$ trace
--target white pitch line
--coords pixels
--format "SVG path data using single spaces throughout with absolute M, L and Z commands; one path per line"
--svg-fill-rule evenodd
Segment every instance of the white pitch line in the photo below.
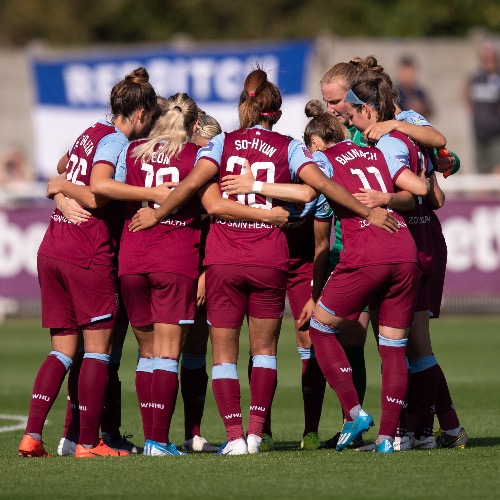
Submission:
M 24 430 L 27 422 L 28 418 L 27 416 L 16 415 L 0 414 L 0 420 L 12 420 L 20 422 L 14 425 L 6 426 L 0 426 L 0 433 L 20 430 Z

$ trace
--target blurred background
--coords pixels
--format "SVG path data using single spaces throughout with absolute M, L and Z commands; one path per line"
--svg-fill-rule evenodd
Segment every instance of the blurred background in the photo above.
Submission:
M 448 148 L 460 156 L 461 172 L 439 181 L 447 196 L 447 203 L 439 212 L 449 251 L 443 311 L 500 313 L 500 2 L 483 0 L 417 1 L 372 1 L 274 0 L 243 2 L 232 0 L 145 0 L 137 3 L 130 0 L 0 0 L 0 319 L 6 316 L 30 316 L 39 314 L 39 292 L 36 274 L 36 253 L 54 205 L 44 197 L 46 180 L 55 174 L 57 161 L 86 126 L 109 113 L 107 102 L 111 87 L 129 71 L 144 64 L 159 95 L 188 92 L 202 108 L 217 118 L 225 131 L 237 126 L 237 101 L 245 75 L 259 62 L 284 93 L 283 117 L 276 130 L 300 139 L 306 122 L 303 105 L 311 98 L 321 98 L 319 82 L 325 71 L 335 63 L 373 54 L 399 87 L 403 109 L 412 108 L 424 115 L 448 139 Z

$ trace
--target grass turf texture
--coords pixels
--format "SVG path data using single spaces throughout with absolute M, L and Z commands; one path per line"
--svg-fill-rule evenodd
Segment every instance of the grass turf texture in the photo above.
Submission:
M 500 486 L 500 435 L 499 430 L 500 400 L 500 383 L 498 357 L 500 350 L 499 317 L 446 317 L 431 321 L 434 349 L 446 375 L 462 423 L 470 436 L 469 447 L 464 450 L 416 451 L 385 456 L 348 450 L 341 453 L 331 450 L 299 451 L 303 420 L 300 380 L 301 365 L 294 343 L 293 322 L 288 318 L 284 319 L 278 357 L 279 383 L 273 407 L 273 427 L 276 450 L 270 453 L 237 457 L 223 457 L 197 454 L 179 458 L 133 456 L 121 459 L 76 460 L 70 457 L 55 457 L 51 459 L 24 459 L 16 455 L 23 430 L 0 432 L 0 498 L 46 497 L 51 498 L 136 498 L 152 496 L 219 498 L 296 498 L 300 497 L 385 498 L 498 498 Z M 15 320 L 1 324 L 0 381 L 0 427 L 15 425 L 16 421 L 5 416 L 27 415 L 32 384 L 39 366 L 49 351 L 49 336 L 35 322 Z M 143 444 L 140 417 L 134 386 L 136 343 L 130 332 L 124 350 L 121 371 L 123 402 L 122 430 L 134 435 L 134 443 Z M 379 421 L 380 364 L 373 337 L 370 331 L 366 349 L 368 384 L 364 407 L 373 414 L 377 425 Z M 49 415 L 43 436 L 48 452 L 55 456 L 64 421 L 66 383 Z M 320 431 L 321 440 L 326 440 L 339 430 L 341 423 L 340 407 L 332 390 L 327 387 Z M 210 442 L 218 444 L 225 440 L 224 429 L 209 386 L 202 433 Z M 244 423 L 247 421 L 249 398 L 246 372 L 248 344 L 245 330 L 242 334 L 239 366 Z M 182 401 L 180 394 L 170 433 L 172 441 L 181 446 L 183 439 Z M 364 438 L 375 439 L 377 430 L 371 430 Z

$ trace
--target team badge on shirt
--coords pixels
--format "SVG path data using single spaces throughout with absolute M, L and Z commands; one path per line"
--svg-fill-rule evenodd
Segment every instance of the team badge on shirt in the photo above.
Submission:
M 305 156 L 308 158 L 313 159 L 311 152 L 304 146 L 302 148 L 304 155 Z
M 416 115 L 410 115 L 410 119 L 412 123 L 421 126 L 423 126 L 428 124 L 427 120 L 422 116 L 420 115 L 414 114 Z

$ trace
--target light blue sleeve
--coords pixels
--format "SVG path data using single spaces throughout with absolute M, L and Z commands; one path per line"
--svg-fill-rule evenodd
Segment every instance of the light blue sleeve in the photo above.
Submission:
M 408 168 L 404 166 L 403 165 L 403 164 L 393 156 L 389 154 L 385 154 L 384 157 L 388 166 L 391 177 L 393 179 L 395 178 L 397 173 L 401 171 L 402 168 Z
M 405 143 L 397 138 L 391 137 L 388 135 L 383 135 L 377 144 L 377 148 L 381 150 L 388 165 L 391 176 L 393 179 L 401 168 L 410 168 L 409 157 L 409 152 Z
M 333 210 L 325 196 L 321 194 L 317 202 L 316 206 L 315 215 L 314 215 L 316 219 L 331 219 L 334 214 Z M 333 170 L 333 166 L 324 153 L 318 151 L 313 154 L 313 158 L 315 162 L 323 172 L 329 178 L 333 178 L 334 174 Z
M 212 159 L 220 168 L 221 159 L 224 146 L 225 134 L 221 133 L 213 138 L 211 140 L 206 146 L 198 150 L 196 160 L 197 161 L 202 157 L 208 158 Z
M 288 159 L 291 177 L 293 182 L 298 182 L 298 171 L 304 164 L 308 163 L 312 163 L 314 161 L 312 155 L 304 144 L 297 140 L 292 140 L 288 147 Z
M 431 126 L 431 125 L 426 118 L 413 110 L 409 110 L 407 111 L 403 111 L 396 115 L 396 120 L 407 122 L 407 123 L 422 126 Z
M 327 157 L 324 153 L 320 151 L 316 151 L 312 156 L 314 161 L 322 171 L 328 178 L 333 178 L 334 173 L 333 166 Z
M 93 161 L 93 164 L 104 162 L 110 163 L 116 166 L 117 159 L 123 149 L 127 146 L 129 142 L 126 136 L 120 132 L 118 132 L 107 135 L 99 141 Z
M 126 182 L 126 175 L 127 171 L 126 158 L 129 145 L 127 145 L 122 151 L 119 156 L 117 162 L 114 177 L 115 180 L 124 183 Z

